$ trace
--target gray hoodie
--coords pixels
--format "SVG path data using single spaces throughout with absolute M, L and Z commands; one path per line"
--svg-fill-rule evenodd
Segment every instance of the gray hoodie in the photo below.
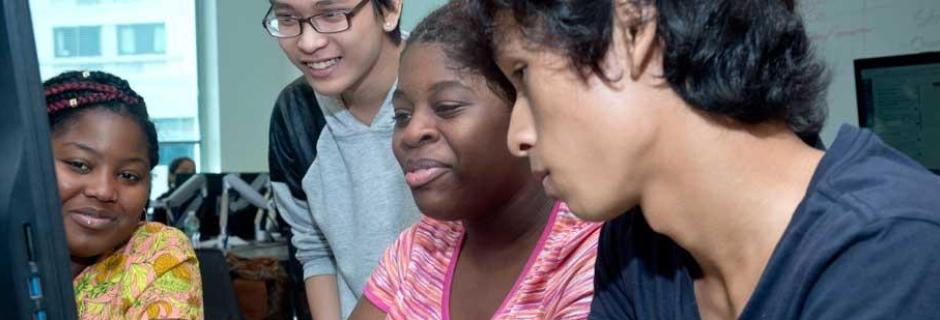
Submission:
M 290 224 L 293 234 L 292 242 L 297 248 L 296 257 L 303 266 L 305 279 L 318 275 L 335 274 L 338 282 L 342 317 L 348 317 L 362 293 L 366 282 L 384 251 L 398 236 L 400 232 L 415 222 L 419 215 L 410 190 L 405 183 L 402 171 L 392 152 L 393 111 L 390 91 L 370 127 L 362 124 L 336 99 L 320 95 L 316 97 L 327 124 L 323 129 L 316 144 L 316 157 L 301 182 L 307 201 L 294 198 L 284 183 L 274 183 L 275 199 L 282 218 Z

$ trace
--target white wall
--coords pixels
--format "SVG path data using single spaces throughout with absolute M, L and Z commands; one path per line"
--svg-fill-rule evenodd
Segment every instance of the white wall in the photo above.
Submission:
M 284 56 L 274 39 L 267 35 L 260 22 L 268 7 L 268 1 L 252 0 L 198 0 L 200 63 L 200 99 L 205 141 L 203 148 L 206 155 L 203 165 L 207 172 L 252 171 L 267 171 L 268 124 L 275 98 L 285 84 L 297 77 L 299 73 Z
M 940 50 L 940 0 L 799 0 L 799 5 L 804 17 L 807 30 L 821 59 L 825 61 L 833 78 L 826 99 L 829 110 L 829 117 L 822 133 L 823 141 L 828 144 L 832 142 L 840 126 L 845 123 L 857 125 L 858 119 L 854 80 L 854 59 L 915 53 Z M 406 0 L 402 25 L 409 31 L 425 14 L 443 4 L 446 0 Z
M 266 0 L 199 0 L 197 6 L 199 19 L 200 91 L 201 116 L 204 141 L 202 148 L 205 155 L 203 166 L 208 171 L 266 171 L 268 121 L 273 102 L 280 88 L 300 74 L 288 61 L 274 41 L 264 33 L 259 22 L 268 5 Z M 807 29 L 815 44 L 817 51 L 830 67 L 833 79 L 827 98 L 830 116 L 822 135 L 825 142 L 830 143 L 842 123 L 857 124 L 857 118 L 852 61 L 858 58 L 940 50 L 940 0 L 803 0 L 800 5 L 805 15 Z M 443 4 L 447 0 L 404 0 L 404 11 L 401 23 L 403 30 L 411 30 L 427 13 Z
M 843 123 L 857 125 L 858 120 L 854 78 L 853 59 L 897 55 L 940 50 L 940 1 L 936 0 L 803 0 L 798 2 L 804 15 L 807 30 L 821 58 L 825 60 L 832 74 L 832 82 L 828 92 L 829 118 L 822 134 L 823 139 L 828 145 L 833 140 L 838 129 Z
M 194 117 L 196 112 L 196 78 L 191 69 L 196 63 L 192 54 L 197 49 L 193 32 L 193 3 L 188 0 L 162 0 L 127 3 L 104 2 L 92 4 L 77 4 L 73 1 L 68 2 L 49 0 L 31 0 L 30 4 L 32 12 L 34 30 L 42 79 L 48 79 L 64 71 L 91 69 L 107 71 L 127 80 L 136 91 L 145 98 L 150 116 L 156 118 L 179 118 Z M 136 23 L 157 23 L 164 24 L 167 42 L 164 53 L 152 54 L 120 55 L 118 51 L 117 25 Z M 55 57 L 54 27 L 95 26 L 100 27 L 100 55 L 89 57 Z M 168 96 L 166 92 L 175 92 Z
M 200 88 L 201 123 L 203 134 L 203 171 L 210 172 L 247 171 L 267 171 L 268 130 L 270 115 L 276 96 L 285 85 L 300 75 L 299 71 L 288 61 L 274 39 L 268 36 L 261 27 L 260 21 L 268 6 L 268 2 L 261 0 L 199 0 L 197 5 Z M 405 0 L 402 21 L 402 29 L 409 30 L 431 10 L 446 2 L 446 0 Z
M 401 23 L 402 29 L 408 31 L 412 30 L 422 18 L 435 9 L 447 2 L 447 0 L 404 0 L 403 7 L 403 13 Z

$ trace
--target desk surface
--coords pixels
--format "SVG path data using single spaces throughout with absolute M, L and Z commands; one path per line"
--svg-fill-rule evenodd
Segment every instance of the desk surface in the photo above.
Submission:
M 286 241 L 269 242 L 251 242 L 244 245 L 234 246 L 230 247 L 229 252 L 243 258 L 247 258 L 251 259 L 256 258 L 273 258 L 281 261 L 285 261 L 289 259 L 289 255 Z

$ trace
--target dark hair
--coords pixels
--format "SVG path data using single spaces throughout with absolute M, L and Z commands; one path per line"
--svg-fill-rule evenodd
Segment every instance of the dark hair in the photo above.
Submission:
M 149 117 L 143 98 L 131 89 L 127 81 L 111 74 L 99 71 L 68 71 L 47 80 L 43 84 L 49 118 L 50 129 L 55 133 L 70 125 L 81 113 L 89 110 L 101 108 L 128 117 L 133 120 L 139 125 L 147 140 L 148 156 L 151 170 L 159 163 L 159 148 L 155 126 Z
M 394 9 L 392 6 L 392 0 L 371 0 L 374 7 L 377 13 L 381 15 L 384 15 L 386 11 Z M 399 21 L 397 21 L 395 29 L 387 33 L 391 40 L 395 45 L 399 45 L 402 39 L 401 38 L 400 19 L 401 15 L 399 15 Z
M 405 49 L 414 44 L 421 43 L 437 44 L 441 45 L 445 54 L 455 68 L 460 71 L 475 73 L 482 75 L 486 81 L 488 87 L 498 95 L 509 101 L 514 101 L 516 92 L 510 81 L 500 71 L 492 57 L 491 43 L 481 32 L 483 25 L 481 20 L 471 15 L 467 9 L 466 2 L 457 0 L 450 2 L 428 14 L 415 28 L 408 39 Z
M 194 160 L 188 157 L 183 156 L 185 157 L 180 157 L 176 158 L 169 163 L 168 170 L 169 174 L 174 174 L 175 172 L 183 162 L 187 161 L 191 162 L 195 164 Z
M 655 8 L 655 17 L 638 17 L 636 26 L 655 18 L 659 41 L 663 44 L 663 64 L 665 80 L 675 92 L 694 108 L 716 115 L 751 124 L 772 121 L 784 121 L 799 136 L 814 135 L 820 131 L 826 116 L 825 105 L 821 98 L 828 84 L 828 76 L 822 63 L 815 58 L 801 18 L 796 12 L 794 0 L 716 0 L 700 1 L 678 0 L 629 0 L 640 9 Z M 600 65 L 612 40 L 614 3 L 610 0 L 473 0 L 473 14 L 485 19 L 489 36 L 498 46 L 499 36 L 493 32 L 497 13 L 514 19 L 523 37 L 545 48 L 556 48 L 568 57 L 576 70 L 593 72 L 603 78 Z

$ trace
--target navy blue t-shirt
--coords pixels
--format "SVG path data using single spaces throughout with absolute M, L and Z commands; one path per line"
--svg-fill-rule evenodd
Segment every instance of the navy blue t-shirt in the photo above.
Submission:
M 940 319 L 940 178 L 884 143 L 869 131 L 843 125 L 833 144 L 818 166 L 804 198 L 800 203 L 741 315 L 741 319 Z M 692 280 L 701 274 L 692 257 L 668 238 L 651 230 L 640 212 L 635 210 L 606 224 L 601 233 L 595 276 L 595 293 L 590 319 L 699 319 Z

